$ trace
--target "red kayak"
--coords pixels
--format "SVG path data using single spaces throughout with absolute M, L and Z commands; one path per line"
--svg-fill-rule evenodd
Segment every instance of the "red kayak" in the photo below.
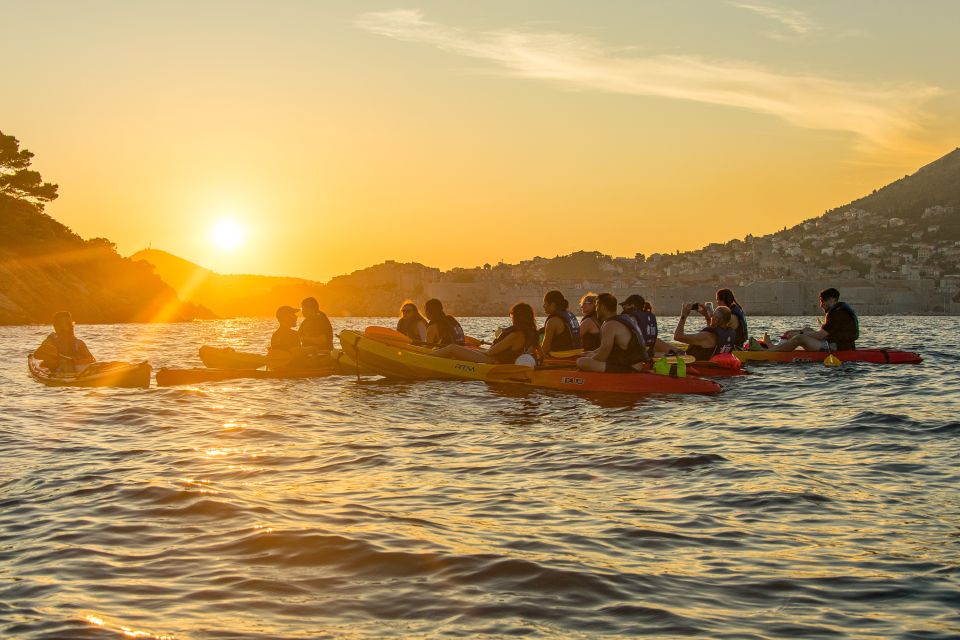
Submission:
M 712 394 L 721 392 L 723 388 L 716 382 L 695 377 L 677 377 L 646 372 L 638 373 L 619 373 L 589 372 L 572 369 L 533 369 L 526 383 L 538 387 L 556 389 L 565 391 L 644 394 L 664 393 L 669 394 Z
M 832 353 L 842 362 L 864 362 L 880 364 L 917 364 L 922 362 L 922 358 L 918 353 L 881 349 L 857 349 L 859 350 L 835 351 Z M 734 355 L 743 362 L 785 362 L 789 363 L 808 362 L 823 362 L 831 353 L 823 351 L 809 351 L 801 349 L 791 351 L 776 352 L 767 350 L 753 351 L 735 351 Z

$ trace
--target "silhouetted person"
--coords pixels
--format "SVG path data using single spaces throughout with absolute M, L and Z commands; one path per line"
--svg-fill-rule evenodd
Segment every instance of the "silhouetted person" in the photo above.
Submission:
M 440 300 L 435 298 L 427 301 L 425 305 L 425 311 L 429 322 L 427 326 L 427 342 L 444 346 L 452 344 L 457 345 L 465 345 L 465 334 L 459 322 L 452 316 L 446 314 Z
M 75 372 L 94 362 L 95 358 L 90 352 L 84 342 L 75 336 L 73 319 L 70 313 L 66 311 L 60 311 L 54 314 L 52 321 L 54 332 L 49 335 L 36 350 L 33 355 L 42 362 L 43 366 L 49 370 L 62 372 L 69 371 Z
M 427 321 L 420 312 L 416 304 L 410 300 L 406 300 L 402 305 L 400 310 L 401 314 L 398 320 L 396 328 L 398 332 L 402 333 L 415 342 L 427 342 Z
M 299 327 L 300 340 L 303 347 L 313 347 L 321 351 L 329 351 L 333 349 L 333 332 L 331 324 L 326 314 L 320 311 L 318 301 L 313 297 L 307 297 L 301 303 L 304 318 Z

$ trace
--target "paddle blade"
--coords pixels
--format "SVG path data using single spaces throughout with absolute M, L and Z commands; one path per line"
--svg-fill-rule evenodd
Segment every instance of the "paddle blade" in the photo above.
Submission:
M 836 367 L 841 365 L 842 361 L 837 358 L 836 356 L 831 353 L 828 357 L 824 359 L 824 365 L 828 367 Z

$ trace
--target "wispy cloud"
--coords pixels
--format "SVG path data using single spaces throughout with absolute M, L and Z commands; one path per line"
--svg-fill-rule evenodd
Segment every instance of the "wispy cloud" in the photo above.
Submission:
M 419 10 L 395 10 L 362 14 L 355 23 L 367 31 L 403 41 L 431 45 L 448 52 L 493 62 L 510 76 L 551 81 L 573 89 L 681 99 L 739 108 L 775 116 L 799 127 L 847 132 L 857 135 L 861 146 L 890 148 L 901 144 L 919 128 L 922 104 L 942 91 L 936 87 L 917 85 L 870 87 L 812 75 L 781 73 L 756 64 L 733 60 L 716 60 L 687 55 L 626 56 L 623 50 L 612 50 L 586 38 L 572 34 L 510 30 L 478 32 L 431 22 Z
M 788 9 L 754 3 L 730 2 L 735 7 L 754 12 L 764 17 L 779 23 L 795 36 L 802 37 L 808 35 L 816 29 L 816 25 L 804 12 L 793 9 Z M 783 37 L 777 32 L 767 34 L 773 37 Z

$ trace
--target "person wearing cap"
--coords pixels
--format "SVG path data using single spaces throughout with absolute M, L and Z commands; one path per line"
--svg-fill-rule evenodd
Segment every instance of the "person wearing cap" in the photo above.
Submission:
M 290 359 L 297 357 L 301 354 L 301 342 L 299 334 L 296 330 L 298 309 L 285 305 L 277 308 L 276 315 L 279 325 L 278 329 L 272 334 L 270 344 L 270 354 L 275 357 L 281 358 L 286 355 Z
M 583 314 L 580 323 L 580 329 L 581 341 L 584 351 L 591 351 L 595 350 L 600 346 L 601 338 L 600 322 L 597 317 L 596 306 L 597 294 L 593 292 L 588 292 L 581 297 L 580 302 L 581 310 Z
M 83 341 L 75 337 L 73 318 L 68 311 L 60 311 L 54 314 L 52 321 L 54 332 L 48 335 L 38 348 L 34 352 L 33 356 L 41 361 L 43 366 L 51 371 L 60 372 L 75 372 L 96 361 Z
M 333 349 L 333 330 L 330 322 L 325 313 L 320 310 L 318 301 L 313 297 L 306 297 L 301 304 L 304 318 L 299 327 L 299 334 L 300 342 L 303 347 L 311 347 L 321 351 L 328 352 Z
M 560 291 L 552 290 L 545 295 L 543 301 L 543 307 L 547 317 L 544 324 L 541 348 L 543 354 L 548 357 L 552 352 L 567 351 L 581 348 L 580 324 L 575 315 L 568 310 L 569 304 Z
M 651 358 L 650 352 L 646 347 L 643 335 L 634 318 L 626 313 L 617 314 L 617 298 L 609 293 L 602 293 L 597 298 L 597 313 L 601 323 L 601 343 L 598 349 L 579 358 L 576 364 L 579 370 L 616 373 L 627 373 L 641 370 L 644 364 L 649 362 Z
M 654 353 L 664 353 L 668 354 L 675 353 L 676 349 L 672 345 L 658 338 L 658 322 L 650 304 L 641 294 L 631 294 L 621 304 L 623 313 L 631 315 L 635 319 L 643 334 L 646 346 Z

